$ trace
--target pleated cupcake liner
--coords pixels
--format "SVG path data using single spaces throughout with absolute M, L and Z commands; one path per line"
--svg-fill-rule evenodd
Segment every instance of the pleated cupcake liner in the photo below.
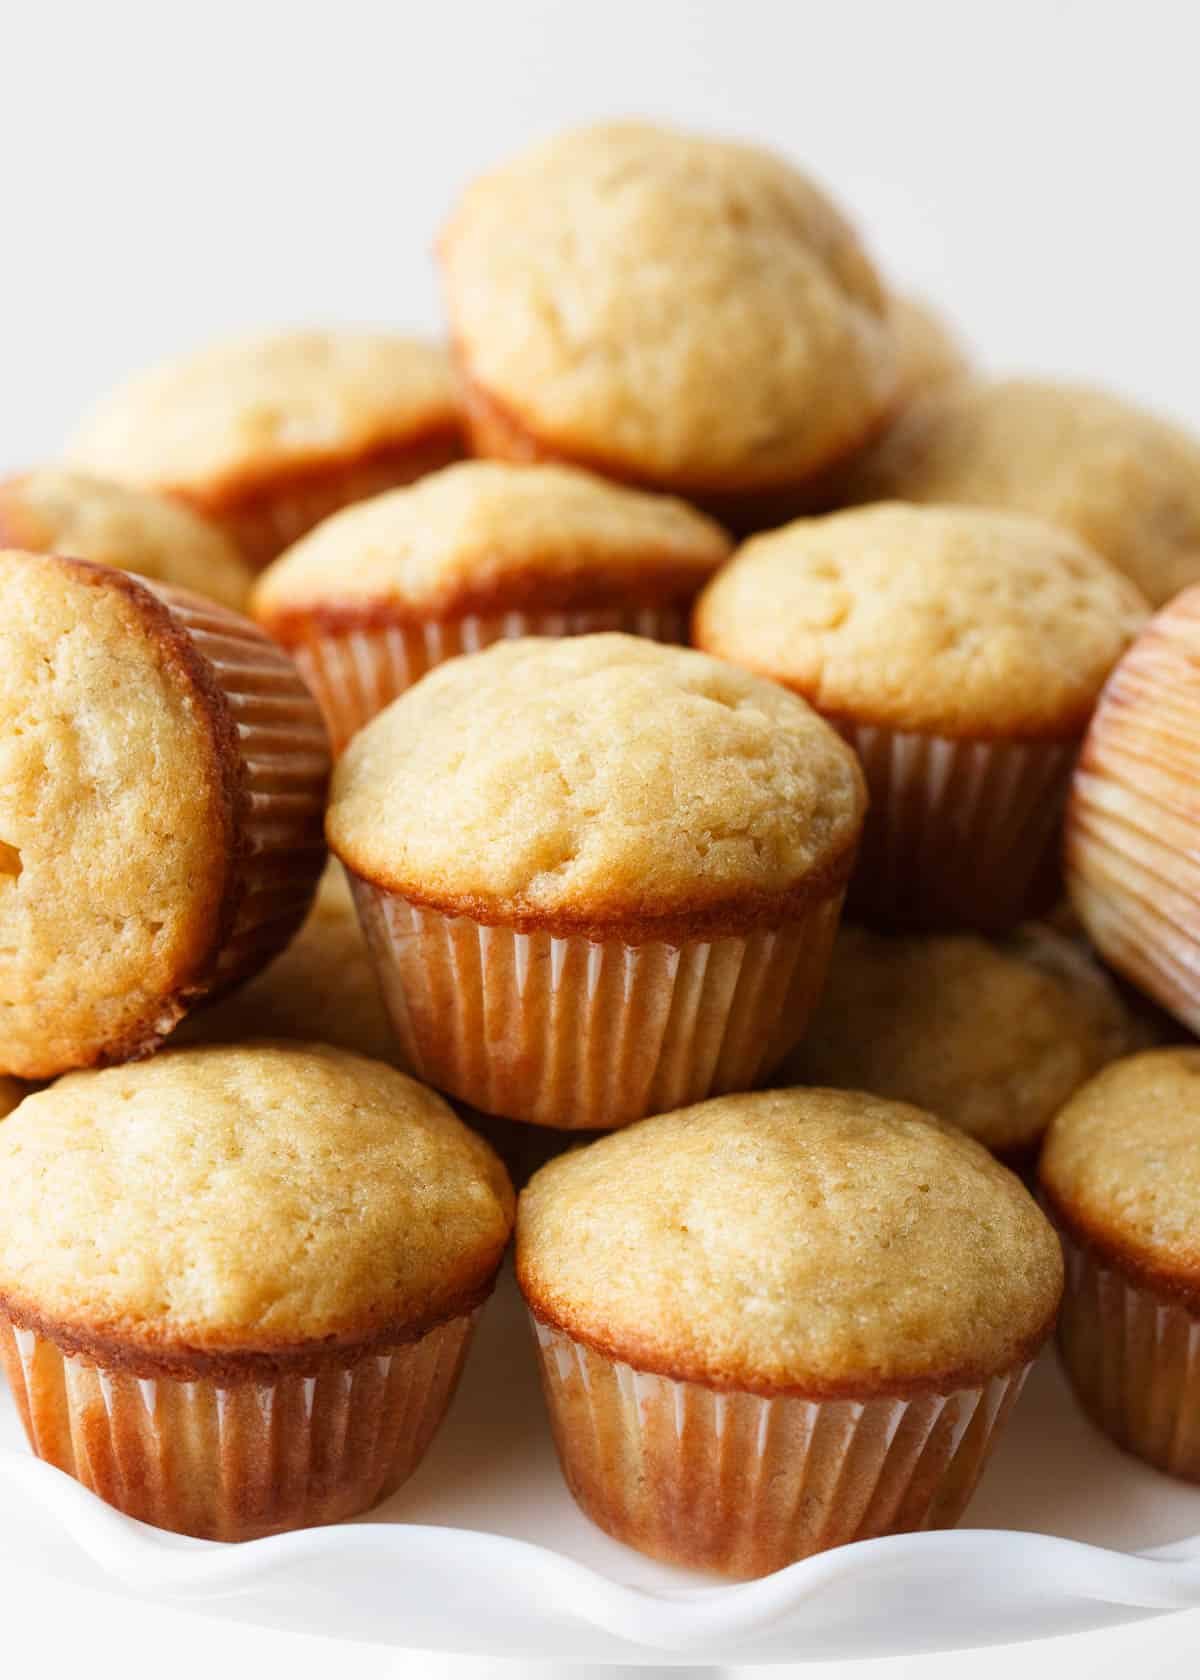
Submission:
M 327 736 L 320 711 L 293 661 L 249 620 L 185 591 L 142 580 L 165 605 L 209 665 L 228 705 L 237 731 L 243 778 L 235 882 L 235 915 L 212 969 L 201 981 L 203 995 L 217 995 L 265 966 L 292 938 L 307 915 L 325 859 L 323 819 L 330 761 Z
M 947 1393 L 855 1401 L 755 1395 L 652 1374 L 610 1358 L 533 1317 L 544 1390 L 564 1479 L 583 1511 L 612 1536 L 654 1557 L 743 1579 L 765 1575 L 816 1552 L 864 1538 L 952 1525 L 961 1517 L 1028 1372 L 1025 1365 L 979 1386 Z
M 848 900 L 851 913 L 901 928 L 974 926 L 986 931 L 1004 931 L 1054 899 L 1057 876 L 1057 838 L 1077 742 L 1016 742 L 960 740 L 835 720 L 837 729 L 858 754 L 868 784 L 870 804 Z
M 1066 1264 L 1066 1290 L 1058 1321 L 1058 1343 L 1063 1364 L 1080 1404 L 1094 1423 L 1120 1446 L 1173 1476 L 1200 1482 L 1200 1316 L 1178 1300 L 1139 1282 L 1102 1259 L 1060 1227 Z
M 449 1320 L 413 1342 L 308 1376 L 290 1375 L 226 1386 L 207 1380 L 143 1379 L 66 1354 L 53 1342 L 0 1316 L 0 1358 L 33 1452 L 124 1513 L 158 1527 L 201 1538 L 237 1541 L 348 1519 L 394 1492 L 419 1464 L 448 1408 L 467 1352 L 475 1314 Z
M 841 906 L 840 888 L 785 925 L 712 941 L 628 943 L 514 930 L 419 906 L 346 870 L 404 1060 L 417 1077 L 486 1113 L 563 1129 L 610 1129 L 714 1095 L 748 1089 L 765 1077 L 800 1038 L 824 979 Z
M 355 733 L 431 669 L 449 659 L 480 650 L 500 640 L 528 636 L 569 636 L 616 630 L 674 644 L 687 641 L 688 605 L 677 603 L 656 606 L 599 608 L 552 611 L 514 611 L 491 615 L 467 615 L 451 620 L 361 627 L 338 630 L 314 626 L 310 634 L 293 648 L 293 656 L 324 711 L 335 753 L 340 753 Z

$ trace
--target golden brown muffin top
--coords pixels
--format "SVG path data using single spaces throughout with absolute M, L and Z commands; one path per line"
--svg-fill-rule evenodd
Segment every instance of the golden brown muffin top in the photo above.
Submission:
M 170 499 L 57 467 L 44 467 L 0 483 L 0 546 L 85 559 L 198 592 L 235 610 L 244 609 L 253 576 L 228 538 L 214 524 Z
M 1079 1091 L 1055 1119 L 1048 1133 L 1040 1164 L 1040 1179 L 1054 1209 L 1075 1232 L 1136 1273 L 1200 1299 L 1200 1048 L 1177 1047 L 1150 1051 L 1113 1063 Z
M 870 1091 L 928 1109 L 1004 1155 L 1032 1147 L 1071 1094 L 1108 1062 L 1150 1042 L 1148 1032 L 1134 1018 L 1099 965 L 1078 944 L 1038 924 L 1028 924 L 1004 941 L 994 942 L 972 935 L 888 936 L 845 924 L 839 932 L 824 993 L 802 1042 L 779 1073 L 780 1080 Z
M 910 294 L 893 294 L 890 300 L 890 314 L 899 367 L 899 386 L 906 402 L 925 392 L 969 377 L 972 363 L 959 339 L 944 317 L 924 299 Z
M 172 1036 L 172 1044 L 238 1043 L 250 1038 L 280 1038 L 318 1041 L 383 1061 L 397 1061 L 399 1053 L 342 868 L 334 861 L 327 866 L 308 918 L 295 938 L 266 969 L 225 997 L 188 1015 Z
M 1185 586 L 1200 580 L 1200 442 L 1178 427 L 1111 394 L 1083 386 L 1027 379 L 961 382 L 927 394 L 905 412 L 880 448 L 870 454 L 852 488 L 855 500 L 868 501 L 893 497 L 915 502 L 957 502 L 1000 507 L 1041 516 L 1071 529 L 1135 582 L 1152 605 L 1161 605 Z
M 796 522 L 746 542 L 702 594 L 694 618 L 694 640 L 708 651 L 793 687 L 824 714 L 943 736 L 1069 738 L 1085 726 L 1107 674 L 1146 616 L 1145 604 L 1132 584 L 1071 534 L 1028 516 L 957 507 L 919 508 L 891 502 Z
M 471 183 L 443 234 L 440 247 L 453 337 L 470 379 L 551 447 L 630 476 L 683 488 L 753 490 L 806 477 L 849 452 L 882 423 L 898 389 L 886 298 L 872 265 L 847 220 L 819 188 L 784 159 L 757 148 L 632 121 L 576 129 L 534 147 Z
M 189 494 L 204 502 L 315 463 L 336 462 L 457 425 L 457 408 L 450 362 L 440 346 L 402 335 L 343 329 L 289 331 L 210 346 L 135 375 L 104 399 L 78 429 L 67 450 L 73 466 L 134 485 Z
M 266 1042 L 173 1051 L 128 1067 L 70 1075 L 30 1099 L 0 1127 L 0 1297 L 18 1322 L 39 1322 L 65 1342 L 111 1349 L 112 1357 L 295 1353 L 312 1344 L 403 1341 L 476 1303 L 489 1286 L 513 1223 L 512 1189 L 496 1156 L 436 1095 L 390 1067 L 325 1046 Z
M 120 571 L 12 550 L 0 552 L 0 1019 L 0 1070 L 32 1078 L 138 1051 L 176 1018 L 169 1007 L 210 956 L 230 878 L 234 790 L 220 702 L 205 664 L 150 590 Z
M 852 753 L 804 702 L 780 688 L 700 654 L 629 635 L 511 640 L 440 666 L 381 713 L 354 738 L 336 769 L 326 825 L 331 847 L 348 867 L 379 885 L 440 908 L 488 919 L 572 928 L 648 925 L 647 937 L 666 936 L 666 921 L 732 917 L 735 925 L 786 918 L 792 898 L 826 890 L 848 870 L 866 806 L 861 772 Z
M 546 1165 L 519 1198 L 517 1276 L 535 1314 L 634 1366 L 690 1380 L 767 1392 L 790 1388 L 815 1396 L 972 1385 L 1023 1363 L 1050 1329 L 1062 1288 L 1061 1254 L 1053 1232 L 1020 1182 L 971 1139 L 916 1109 L 859 1093 L 796 1089 L 720 1098 L 638 1123 Z
M 532 601 L 553 605 L 689 598 L 731 553 L 731 542 L 719 526 L 677 499 L 625 489 L 576 468 L 473 461 L 451 466 L 411 486 L 357 504 L 332 517 L 282 555 L 256 584 L 255 615 L 272 624 L 312 608 L 327 614 L 384 607 L 396 617 L 508 609 Z

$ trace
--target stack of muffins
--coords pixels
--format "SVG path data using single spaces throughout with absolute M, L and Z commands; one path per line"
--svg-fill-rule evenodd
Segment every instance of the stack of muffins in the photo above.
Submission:
M 1054 1322 L 1081 1405 L 1116 1441 L 1170 1472 L 1200 1480 L 1200 1057 L 1182 1041 L 1200 1024 L 1199 820 L 1190 794 L 1200 705 L 1200 444 L 1104 393 L 980 377 L 933 312 L 889 290 L 842 212 L 790 163 L 754 148 L 624 123 L 558 137 L 471 184 L 441 237 L 451 350 L 383 334 L 296 332 L 206 352 L 142 375 L 98 407 L 57 465 L 0 484 L 0 1294 L 0 1356 L 34 1451 L 133 1516 L 202 1538 L 246 1539 L 359 1513 L 401 1485 L 436 1432 L 515 1226 L 517 1267 L 565 1480 L 593 1520 L 646 1553 L 747 1578 L 841 1542 L 955 1522 Z M 1040 1155 L 1044 1213 L 1025 1183 Z

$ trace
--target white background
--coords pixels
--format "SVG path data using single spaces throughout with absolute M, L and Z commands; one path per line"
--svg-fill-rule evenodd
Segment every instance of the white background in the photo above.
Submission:
M 439 315 L 430 241 L 459 183 L 484 162 L 561 124 L 606 114 L 649 114 L 756 138 L 787 149 L 833 187 L 861 219 L 887 272 L 943 303 L 990 366 L 1072 373 L 1105 382 L 1200 427 L 1197 60 L 1200 13 L 1188 0 L 1095 1 L 837 0 L 524 0 L 265 3 L 34 5 L 0 0 L 0 471 L 52 456 L 85 404 L 132 367 L 224 332 L 286 322 L 377 322 L 436 328 Z M 164 1616 L 135 1625 L 115 1602 L 64 1605 L 50 1582 L 0 1580 L 7 1659 L 18 1673 L 21 1629 L 42 1672 L 151 1673 L 250 1672 L 467 1675 L 479 1665 L 356 1649 L 340 1656 L 315 1644 Z M 1056 1647 L 965 1659 L 973 1680 L 1012 1673 L 1176 1675 L 1195 1669 L 1200 1620 L 1189 1616 Z M 837 1669 L 838 1676 L 959 1675 L 963 1658 Z

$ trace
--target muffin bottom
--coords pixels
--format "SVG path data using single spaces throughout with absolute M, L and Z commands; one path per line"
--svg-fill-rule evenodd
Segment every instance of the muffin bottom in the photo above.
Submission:
M 962 1514 L 1029 1370 L 1027 1363 L 974 1388 L 863 1400 L 811 1399 L 722 1389 L 642 1371 L 599 1352 L 531 1314 L 555 1444 L 568 1488 L 587 1515 L 612 1536 L 653 1557 L 742 1579 L 763 1576 L 822 1550 L 865 1538 L 953 1525 Z
M 133 1518 L 197 1538 L 239 1542 L 308 1526 L 334 1523 L 361 1513 L 394 1492 L 417 1467 L 448 1409 L 467 1351 L 476 1313 L 469 1313 L 436 1326 L 411 1343 L 368 1351 L 346 1364 L 330 1358 L 310 1373 L 222 1384 L 210 1379 L 142 1378 L 65 1352 L 49 1339 L 0 1315 L 0 1358 L 33 1452 Z

